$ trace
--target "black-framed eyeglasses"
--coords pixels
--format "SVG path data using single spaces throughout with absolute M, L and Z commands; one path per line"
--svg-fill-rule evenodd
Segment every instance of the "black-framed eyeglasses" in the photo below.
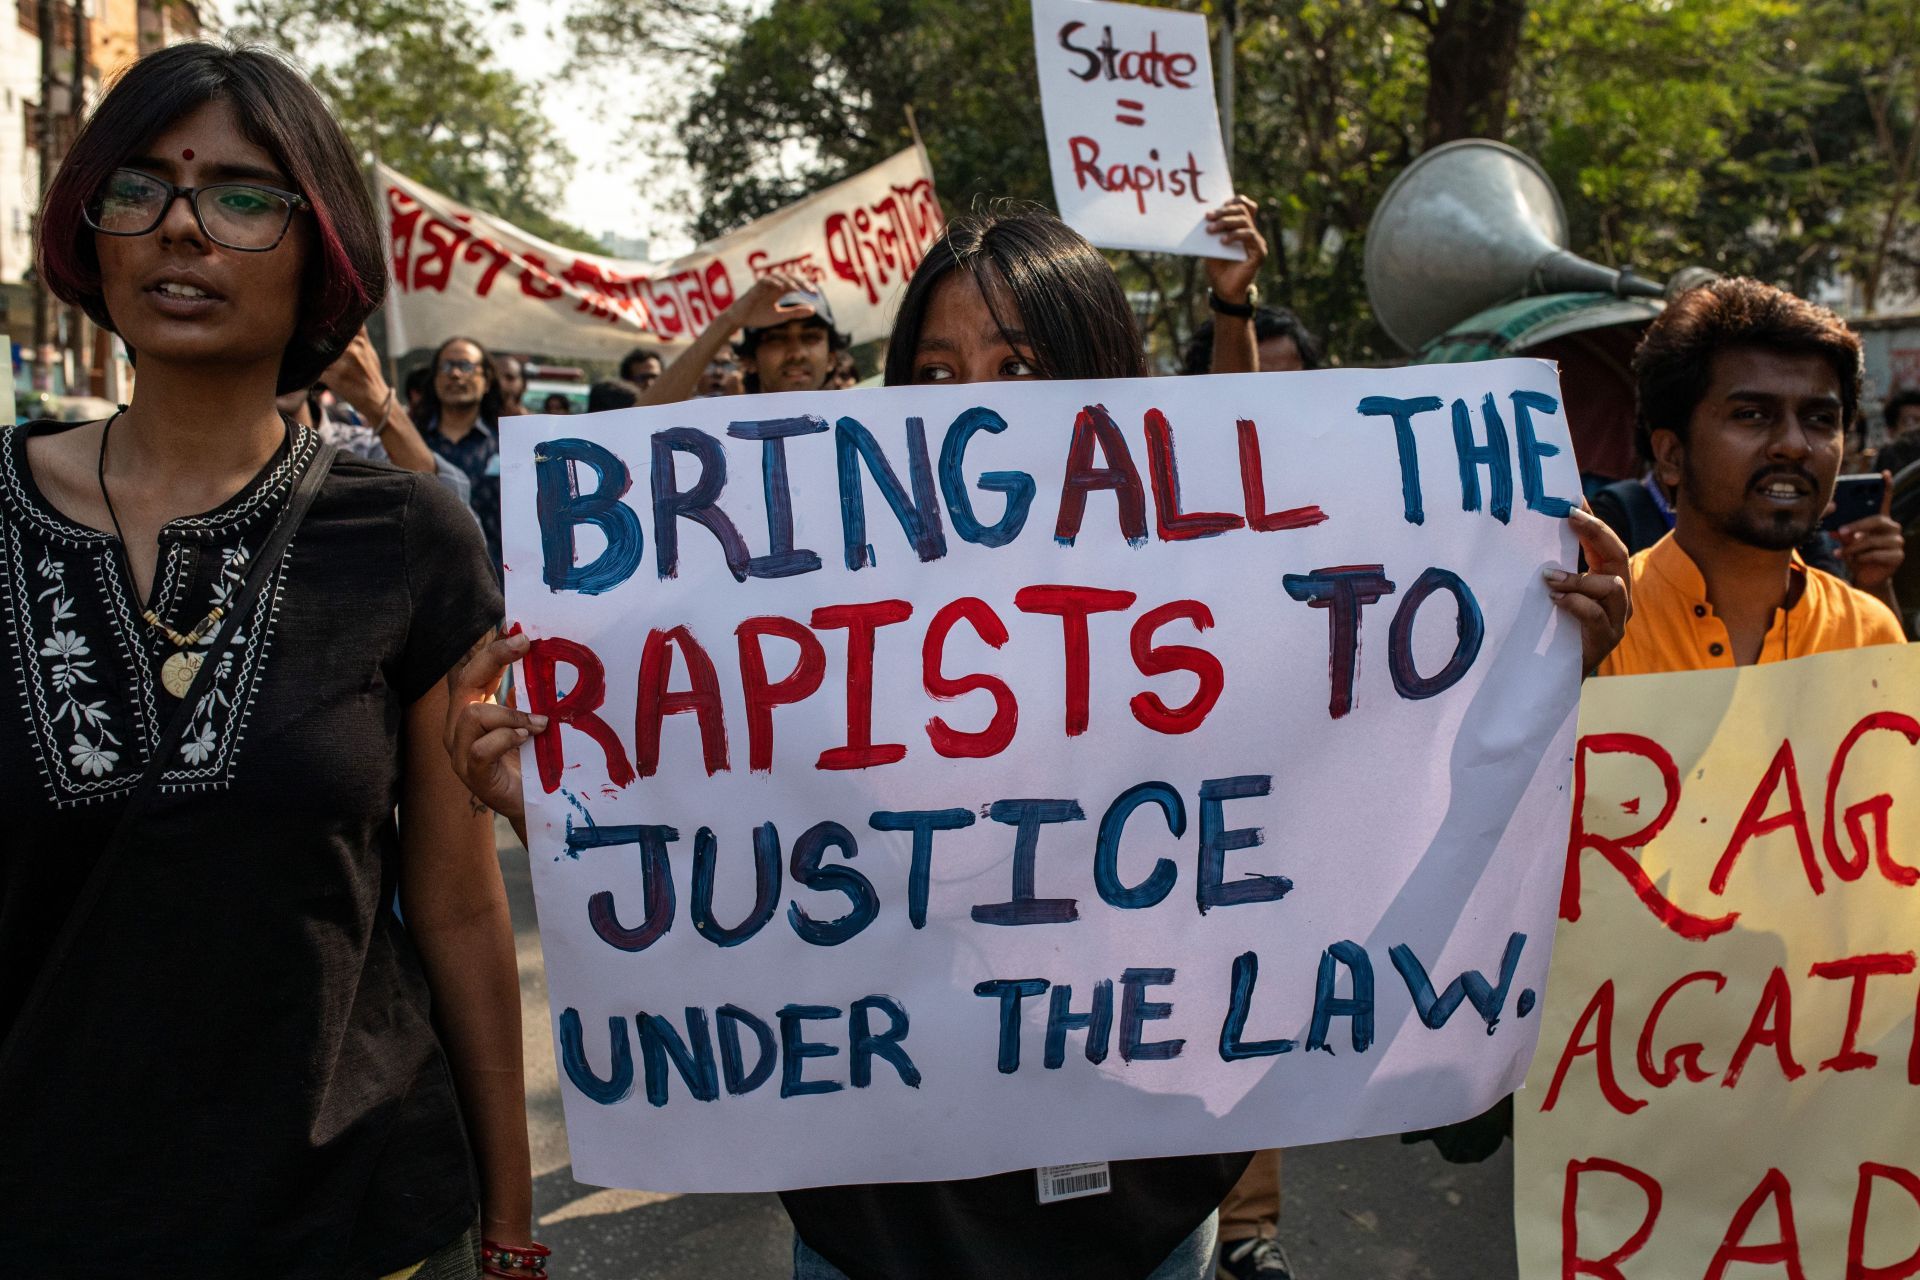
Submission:
M 460 376 L 472 374 L 481 370 L 483 365 L 474 361 L 462 359 L 444 359 L 439 362 L 438 369 L 440 373 Z
M 275 248 L 283 240 L 295 211 L 312 207 L 307 198 L 297 193 L 250 182 L 217 183 L 196 188 L 179 186 L 136 169 L 115 169 L 83 212 L 89 225 L 103 234 L 131 237 L 152 233 L 160 224 L 176 198 L 186 198 L 203 235 L 224 248 L 246 252 L 264 252 Z

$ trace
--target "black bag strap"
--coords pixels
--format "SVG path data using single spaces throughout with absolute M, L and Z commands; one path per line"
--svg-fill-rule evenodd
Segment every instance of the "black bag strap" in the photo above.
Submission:
M 170 758 L 191 724 L 193 711 L 205 695 L 219 665 L 219 657 L 240 629 L 238 624 L 256 604 L 329 473 L 338 447 L 322 441 L 261 549 L 252 562 L 226 614 L 237 624 L 222 631 L 219 644 L 207 653 L 189 687 L 158 736 L 140 778 L 99 855 L 0 1048 L 0 1079 L 25 1040 L 25 1031 L 44 999 L 109 879 L 112 867 L 128 844 L 158 792 Z

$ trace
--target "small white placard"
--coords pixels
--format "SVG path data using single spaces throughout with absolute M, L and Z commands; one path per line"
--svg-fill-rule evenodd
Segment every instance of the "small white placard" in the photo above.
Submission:
M 1205 214 L 1231 198 L 1233 188 L 1216 105 L 1206 20 L 1201 14 L 1091 0 L 1033 0 L 1033 15 L 1041 98 L 1056 203 L 1063 219 L 1097 246 L 1239 260 L 1245 255 L 1206 232 Z

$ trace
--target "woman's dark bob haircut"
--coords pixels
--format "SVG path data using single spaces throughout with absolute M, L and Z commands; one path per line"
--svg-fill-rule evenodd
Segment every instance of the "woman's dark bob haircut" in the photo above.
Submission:
M 284 354 L 278 381 L 281 394 L 311 385 L 344 348 L 386 294 L 385 254 L 376 213 L 354 153 L 323 101 L 299 71 L 276 54 L 260 48 L 190 41 L 163 49 L 138 60 L 118 78 L 83 127 L 50 185 L 39 219 L 38 270 L 56 297 L 82 308 L 101 327 L 118 332 L 105 305 L 94 233 L 82 212 L 113 171 L 140 154 L 157 134 L 208 102 L 230 103 L 243 135 L 272 155 L 312 206 L 313 248 L 305 265 L 295 333 Z
M 970 273 L 992 311 L 997 297 L 1010 297 L 1018 310 L 1018 324 L 995 312 L 995 320 L 1011 345 L 1031 350 L 1040 376 L 1052 379 L 1140 377 L 1145 371 L 1138 322 L 1110 265 L 1096 249 L 1052 213 L 1032 206 L 997 203 L 953 221 L 923 259 L 904 292 L 887 351 L 883 378 L 886 386 L 912 383 L 916 354 L 927 311 L 936 288 L 955 271 Z M 1013 343 L 1015 329 L 1023 331 L 1025 342 Z

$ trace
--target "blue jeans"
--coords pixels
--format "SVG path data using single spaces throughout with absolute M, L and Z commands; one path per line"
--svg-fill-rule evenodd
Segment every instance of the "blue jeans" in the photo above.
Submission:
M 1212 1214 L 1153 1271 L 1147 1280 L 1210 1280 L 1212 1259 L 1216 1245 L 1218 1215 Z M 793 1280 L 848 1280 L 844 1273 L 810 1247 L 796 1234 L 794 1238 Z

